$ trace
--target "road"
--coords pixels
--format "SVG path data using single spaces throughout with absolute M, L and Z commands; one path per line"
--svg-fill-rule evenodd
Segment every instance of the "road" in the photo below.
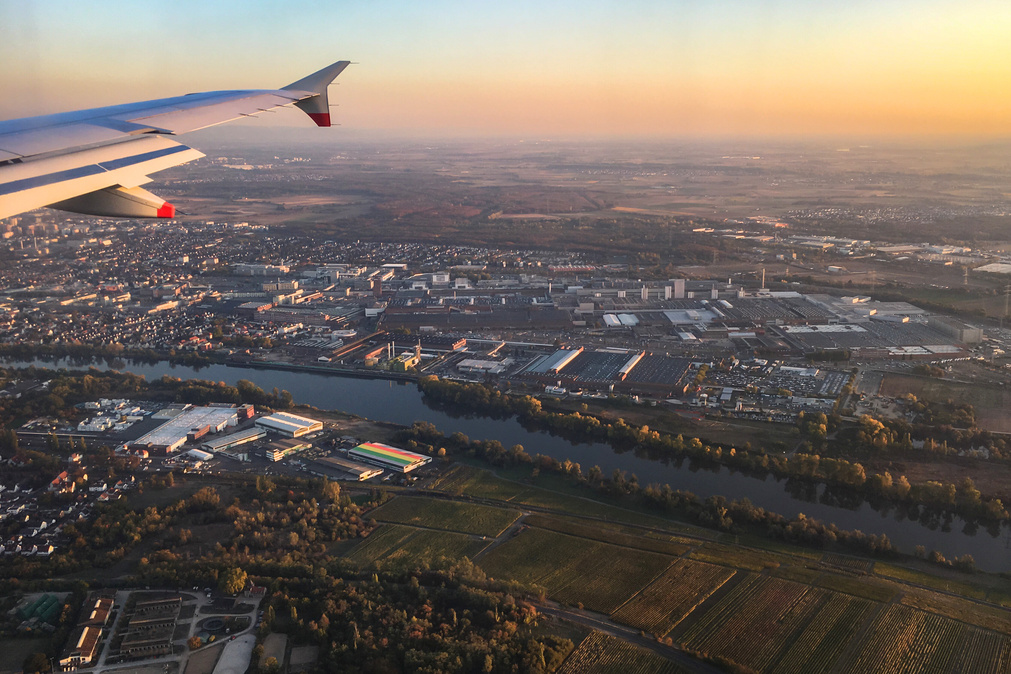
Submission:
M 583 609 L 564 607 L 554 602 L 537 602 L 537 609 L 543 614 L 585 626 L 649 650 L 658 655 L 674 662 L 692 672 L 703 674 L 726 674 L 723 670 L 693 657 L 676 647 L 663 645 L 648 637 L 642 635 L 638 630 L 612 622 L 607 616 Z

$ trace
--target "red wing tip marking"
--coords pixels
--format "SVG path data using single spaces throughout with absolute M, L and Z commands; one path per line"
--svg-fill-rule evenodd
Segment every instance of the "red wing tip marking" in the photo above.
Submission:
M 326 112 L 327 113 L 308 113 L 311 119 L 315 122 L 317 126 L 322 127 L 330 127 L 331 125 L 330 113 Z
M 165 202 L 157 211 L 156 217 L 161 218 L 175 218 L 175 206 L 167 202 Z

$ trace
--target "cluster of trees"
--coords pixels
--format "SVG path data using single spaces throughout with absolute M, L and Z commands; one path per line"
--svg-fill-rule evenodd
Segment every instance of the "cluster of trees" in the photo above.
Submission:
M 267 603 L 261 633 L 280 630 L 297 641 L 320 645 L 320 671 L 501 672 L 524 671 L 534 673 L 554 671 L 574 647 L 571 641 L 535 632 L 540 617 L 534 605 L 488 581 L 479 570 L 467 563 L 445 569 L 377 571 L 366 580 L 357 580 L 357 575 L 334 575 L 317 566 L 306 576 L 288 576 L 270 581 L 273 591 Z M 259 665 L 265 670 L 269 665 L 264 661 Z M 262 657 L 262 648 L 253 655 Z
M 176 401 L 194 404 L 203 404 L 211 402 L 224 402 L 252 404 L 277 409 L 291 409 L 294 405 L 293 395 L 286 390 L 278 390 L 276 386 L 269 394 L 254 383 L 247 380 L 239 380 L 235 386 L 228 385 L 223 382 L 214 382 L 203 380 L 184 380 L 164 375 L 157 382 L 158 386 L 173 393 Z
M 198 366 L 224 362 L 224 356 L 213 352 L 204 352 L 188 351 L 178 352 L 173 349 L 164 351 L 147 348 L 127 348 L 120 344 L 110 344 L 106 345 L 79 343 L 39 344 L 20 343 L 16 344 L 6 343 L 0 345 L 0 356 L 8 360 L 53 360 L 66 358 L 81 365 L 87 365 L 96 360 L 104 360 L 111 366 L 122 368 L 126 361 L 146 363 L 155 363 L 165 360 L 181 365 Z
M 821 450 L 852 455 L 882 456 L 886 454 L 913 457 L 936 457 L 953 456 L 966 450 L 987 449 L 991 460 L 1005 460 L 1011 457 L 1011 440 L 977 427 L 975 410 L 972 405 L 965 403 L 938 403 L 918 401 L 910 395 L 909 409 L 917 416 L 915 422 L 899 419 L 880 420 L 866 414 L 861 416 L 856 426 L 840 429 L 830 446 L 822 445 Z
M 212 487 L 205 487 L 187 499 L 176 502 L 171 508 L 182 509 L 186 515 L 175 520 L 160 540 L 153 542 L 151 552 L 141 559 L 137 582 L 152 585 L 183 586 L 197 584 L 235 587 L 236 569 L 251 575 L 285 576 L 327 561 L 329 545 L 336 541 L 354 539 L 366 535 L 376 526 L 362 517 L 363 508 L 373 504 L 357 505 L 341 493 L 338 483 L 323 479 L 309 480 L 291 477 L 268 478 L 261 476 L 255 480 L 237 481 L 229 501 L 225 499 Z M 209 539 L 207 531 L 215 532 Z
M 928 554 L 924 546 L 918 545 L 915 549 L 914 555 L 919 558 L 930 562 L 939 566 L 956 569 L 966 573 L 974 573 L 976 569 L 975 561 L 971 554 L 967 553 L 951 560 L 946 559 L 944 555 L 938 551 L 932 550 Z
M 948 499 L 948 493 L 959 490 L 955 485 L 945 485 L 943 494 L 931 483 L 911 485 L 903 475 L 896 478 L 887 473 L 869 475 L 862 464 L 844 459 L 800 452 L 792 456 L 771 456 L 760 450 L 753 451 L 703 443 L 699 438 L 661 433 L 648 427 L 628 424 L 622 419 L 611 421 L 579 413 L 555 413 L 542 410 L 538 401 L 529 397 L 513 398 L 481 384 L 464 384 L 427 377 L 418 382 L 424 395 L 448 404 L 457 404 L 470 411 L 480 411 L 485 404 L 494 414 L 516 414 L 525 425 L 544 429 L 575 442 L 606 442 L 619 451 L 637 451 L 654 458 L 689 459 L 702 465 L 719 465 L 762 477 L 767 475 L 848 489 L 865 496 L 953 511 L 967 519 L 1002 521 L 1010 517 L 1000 499 Z M 870 417 L 863 417 L 856 431 L 856 441 L 865 445 L 887 447 L 894 441 L 895 430 Z M 493 441 L 482 446 L 467 449 L 496 465 L 510 460 L 509 452 Z M 436 429 L 417 424 L 403 438 L 425 451 L 425 446 L 442 447 L 432 440 Z M 823 414 L 811 415 L 805 429 L 809 436 L 827 437 L 830 420 Z M 453 442 L 444 445 L 449 452 L 460 449 Z

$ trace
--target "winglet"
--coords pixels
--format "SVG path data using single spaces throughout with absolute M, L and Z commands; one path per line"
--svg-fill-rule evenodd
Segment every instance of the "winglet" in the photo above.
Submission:
M 330 83 L 349 65 L 351 61 L 339 61 L 310 75 L 282 88 L 282 90 L 289 90 L 310 92 L 315 95 L 299 101 L 294 104 L 305 112 L 318 126 L 325 127 L 331 126 L 327 89 Z

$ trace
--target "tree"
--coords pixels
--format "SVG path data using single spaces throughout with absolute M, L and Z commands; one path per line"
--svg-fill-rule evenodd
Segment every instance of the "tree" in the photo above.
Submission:
M 18 447 L 18 436 L 14 430 L 6 429 L 0 429 L 0 455 L 9 457 L 14 455 L 17 451 Z
M 247 575 L 245 571 L 239 568 L 232 567 L 221 573 L 219 577 L 219 588 L 222 593 L 228 595 L 236 594 L 243 590 L 247 581 Z
M 340 483 L 324 478 L 324 482 L 322 490 L 322 494 L 324 498 L 336 503 L 340 496 Z
M 195 650 L 201 647 L 204 644 L 199 636 L 194 635 L 186 642 L 190 650 Z
M 25 674 L 33 674 L 51 672 L 50 662 L 45 653 L 37 652 L 29 656 L 23 663 L 23 670 Z

